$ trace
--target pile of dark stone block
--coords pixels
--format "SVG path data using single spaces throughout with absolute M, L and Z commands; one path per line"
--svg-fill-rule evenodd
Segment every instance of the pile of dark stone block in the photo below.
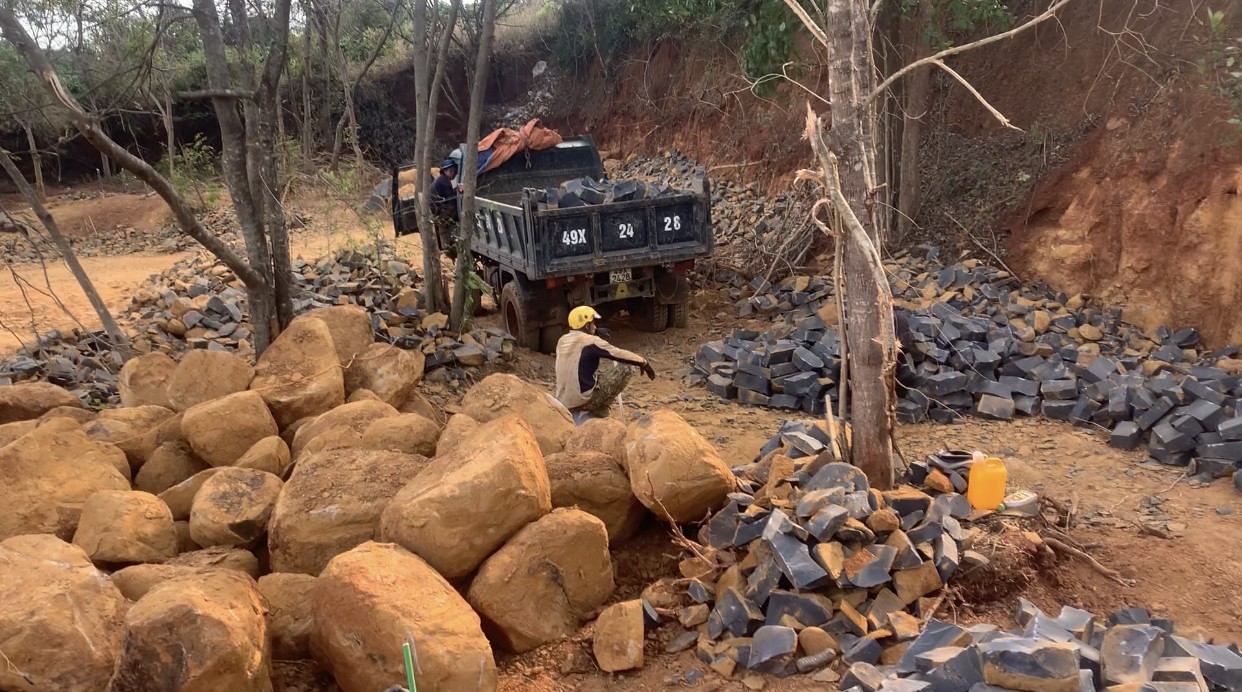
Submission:
M 970 503 L 959 492 L 932 495 L 910 485 L 883 492 L 871 488 L 860 470 L 821 453 L 832 444 L 823 423 L 788 422 L 762 450 L 755 462 L 733 469 L 739 484 L 725 506 L 704 524 L 697 539 L 727 567 L 711 584 L 707 575 L 687 582 L 690 604 L 677 612 L 678 619 L 689 631 L 668 645 L 673 651 L 694 647 L 699 658 L 727 677 L 738 667 L 775 675 L 815 672 L 840 658 L 847 663 L 878 664 L 887 648 L 918 637 L 921 618 L 929 618 L 938 604 L 932 597 L 958 569 L 987 564 L 986 558 L 970 550 L 974 532 L 962 524 L 972 513 Z
M 588 177 L 563 182 L 558 188 L 551 188 L 538 192 L 537 201 L 551 209 L 561 209 L 651 199 L 686 193 L 686 190 L 679 190 L 663 183 L 652 183 L 635 179 L 607 179 L 598 181 Z
M 962 493 L 906 485 L 884 493 L 871 488 L 860 470 L 823 453 L 831 444 L 822 422 L 786 422 L 752 463 L 733 469 L 739 482 L 727 505 L 702 526 L 697 538 L 719 568 L 686 572 L 684 605 L 671 613 L 686 630 L 666 644 L 669 652 L 691 651 L 716 673 L 728 678 L 743 670 L 779 676 L 808 674 L 843 691 L 986 692 L 1005 690 L 1150 690 L 1154 692 L 1242 689 L 1242 657 L 1236 645 L 1221 646 L 1176 636 L 1173 623 L 1136 608 L 1117 613 L 1101 623 L 1090 613 L 1067 606 L 1053 619 L 1028 602 L 1020 601 L 1017 630 L 1003 631 L 992 625 L 961 626 L 933 618 L 941 600 L 935 596 L 953 576 L 988 564 L 987 558 L 973 550 L 972 508 Z
M 1242 463 L 1242 364 L 1236 346 L 1210 351 L 1200 348 L 1197 330 L 1160 328 L 1150 335 L 1122 321 L 1120 309 L 1104 310 L 1089 305 L 1081 296 L 1060 295 L 1044 287 L 1024 285 L 1008 273 L 971 260 L 944 265 L 934 248 L 921 255 L 903 254 L 886 264 L 903 344 L 898 366 L 898 417 L 904 422 L 952 422 L 967 413 L 999 421 L 1031 414 L 1111 430 L 1110 444 L 1127 450 L 1145 445 L 1152 458 L 1169 466 L 1195 466 L 1189 473 L 1205 481 L 1232 474 Z M 823 414 L 826 398 L 838 399 L 841 357 L 835 290 L 830 279 L 797 277 L 775 286 L 756 281 L 738 293 L 738 315 L 773 318 L 773 326 L 766 331 L 738 329 L 726 338 L 704 344 L 695 356 L 693 376 L 720 398 L 745 404 Z
M 493 327 L 477 328 L 459 336 L 446 331 L 447 318 L 441 313 L 427 313 L 419 307 L 418 273 L 385 246 L 375 253 L 348 249 L 313 261 L 299 259 L 292 262 L 295 314 L 333 305 L 356 305 L 369 312 L 376 340 L 424 352 L 428 381 L 464 381 L 465 370 L 512 357 L 516 341 L 506 331 Z M 141 351 L 157 350 L 173 355 L 192 349 L 227 350 L 246 357 L 254 352 L 245 287 L 225 266 L 201 254 L 150 278 L 134 295 L 125 313 L 117 316 L 134 338 L 136 348 Z M 121 360 L 105 334 L 76 331 L 72 333 L 51 332 L 0 361 L 0 384 L 36 379 L 50 381 L 76 392 L 89 406 L 119 402 L 116 382 Z

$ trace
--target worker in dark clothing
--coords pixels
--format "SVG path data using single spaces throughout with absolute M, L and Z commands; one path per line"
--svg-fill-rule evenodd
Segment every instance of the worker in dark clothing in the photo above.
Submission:
M 457 219 L 457 199 L 460 187 L 454 183 L 457 172 L 457 163 L 451 159 L 447 159 L 441 163 L 439 174 L 432 183 L 430 193 L 432 216 L 441 249 L 455 255 Z
M 560 338 L 556 350 L 556 398 L 570 410 L 579 425 L 589 417 L 607 417 L 612 403 L 627 385 L 633 373 L 631 366 L 638 368 L 651 379 L 655 380 L 655 372 L 646 359 L 634 353 L 615 347 L 596 334 L 595 320 L 601 317 L 592 307 L 580 306 L 571 311 L 568 322 L 572 330 Z M 601 369 L 601 360 L 613 361 Z

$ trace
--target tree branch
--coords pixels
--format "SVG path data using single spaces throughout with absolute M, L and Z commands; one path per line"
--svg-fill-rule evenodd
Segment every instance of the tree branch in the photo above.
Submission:
M 798 0 L 784 0 L 786 4 L 804 24 L 808 30 L 812 33 L 813 37 L 826 47 L 828 47 L 828 43 L 827 36 L 823 29 L 812 19 L 803 7 L 799 4 Z
M 1059 0 L 1044 12 L 1030 21 L 1011 30 L 970 43 L 949 48 L 926 58 L 918 60 L 907 65 L 891 75 L 872 91 L 866 101 L 871 102 L 888 88 L 897 80 L 916 69 L 924 65 L 932 64 L 945 58 L 989 45 L 1015 36 L 1053 17 L 1060 9 L 1069 4 L 1073 0 Z M 796 0 L 786 0 L 787 4 Z
M 207 89 L 201 90 L 178 92 L 178 97 L 184 99 L 222 99 L 245 100 L 253 100 L 257 97 L 255 93 L 242 90 L 230 89 Z
M 987 109 L 1004 127 L 1022 132 L 1021 128 L 1015 126 L 998 110 L 991 105 L 975 88 L 971 83 L 940 60 L 931 60 L 930 64 L 935 65 L 941 68 L 953 77 Z
M 56 72 L 41 49 L 31 38 L 7 4 L 0 4 L 0 33 L 21 55 L 52 97 L 64 110 L 72 123 L 97 150 L 131 172 L 155 191 L 167 204 L 184 232 L 221 260 L 243 281 L 261 280 L 258 273 L 251 267 L 225 243 L 207 230 L 190 210 L 170 182 L 144 161 L 130 153 L 105 134 L 94 117 L 88 114 L 64 88 Z

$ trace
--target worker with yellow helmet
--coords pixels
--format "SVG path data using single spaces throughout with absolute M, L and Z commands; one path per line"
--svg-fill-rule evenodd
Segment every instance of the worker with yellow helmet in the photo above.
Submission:
M 595 321 L 601 316 L 590 306 L 579 306 L 570 311 L 568 322 L 572 330 L 560 338 L 556 350 L 556 398 L 573 413 L 576 422 L 582 423 L 588 416 L 607 417 L 612 403 L 627 385 L 633 373 L 629 366 L 637 367 L 651 379 L 655 380 L 655 372 L 645 358 L 610 344 L 598 335 Z M 603 360 L 613 361 L 601 368 Z

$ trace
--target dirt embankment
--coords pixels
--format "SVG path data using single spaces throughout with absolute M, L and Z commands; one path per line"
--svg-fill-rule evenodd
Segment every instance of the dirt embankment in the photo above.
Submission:
M 1242 324 L 1231 317 L 1242 304 L 1242 273 L 1232 260 L 1242 255 L 1242 207 L 1237 194 L 1242 162 L 1229 104 L 1208 93 L 1194 63 L 1204 52 L 1205 8 L 1174 3 L 1145 11 L 1133 4 L 1091 0 L 1070 4 L 1057 18 L 1017 37 L 949 60 L 1031 141 L 1020 146 L 972 96 L 951 80 L 937 78 L 937 93 L 925 133 L 922 168 L 927 201 L 919 219 L 942 242 L 978 250 L 975 240 L 1008 252 L 1007 261 L 1024 276 L 1038 278 L 1067 293 L 1087 292 L 1127 307 L 1127 318 L 1143 326 L 1198 326 L 1209 344 L 1242 341 Z M 732 176 L 779 188 L 807 161 L 800 135 L 806 92 L 786 84 L 761 97 L 750 90 L 729 50 L 711 41 L 682 46 L 668 40 L 626 60 L 611 74 L 595 71 L 565 79 L 561 112 L 551 120 L 564 131 L 590 132 L 614 155 L 673 147 L 708 164 L 714 176 Z M 825 75 L 804 69 L 800 80 L 818 93 L 827 93 Z M 956 185 L 962 169 L 993 172 L 992 178 Z M 1023 18 L 1039 11 L 1046 3 L 1022 3 L 1014 10 Z M 1226 10 L 1226 35 L 1236 34 L 1236 12 Z M 977 198 L 973 224 L 961 204 Z M 947 211 L 970 227 L 967 231 L 945 221 Z

